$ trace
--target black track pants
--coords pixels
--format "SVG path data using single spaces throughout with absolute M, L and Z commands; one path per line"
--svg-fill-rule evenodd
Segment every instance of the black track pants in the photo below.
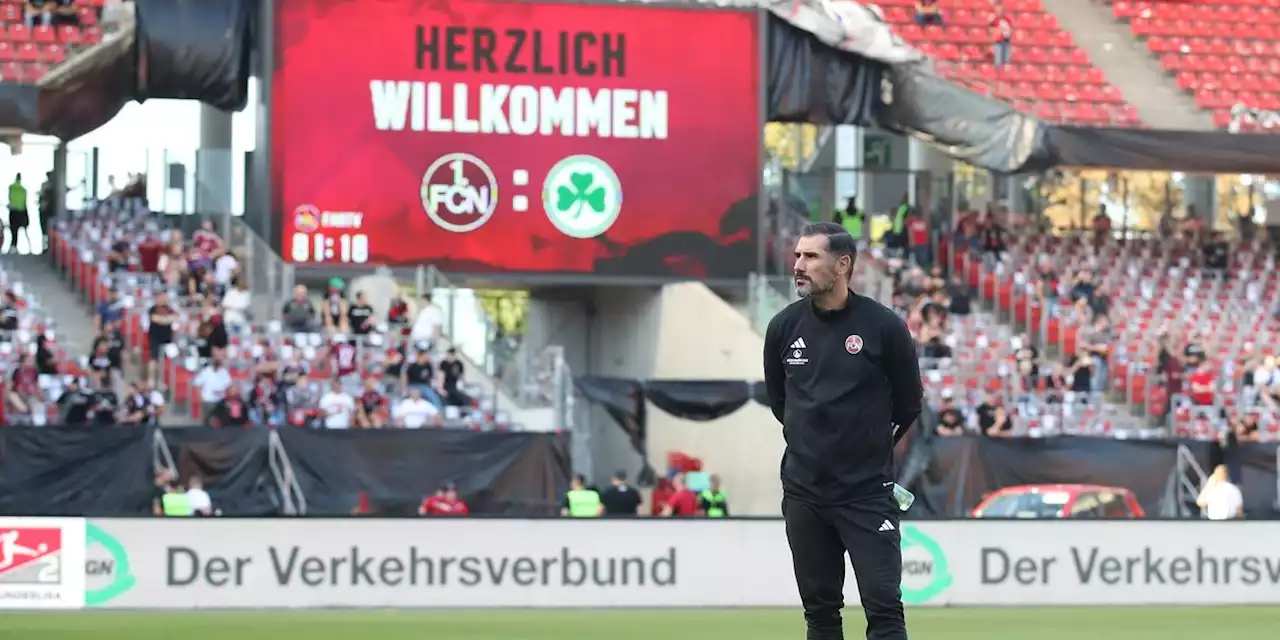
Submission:
M 907 640 L 907 635 L 900 588 L 902 565 L 898 511 L 891 496 L 887 494 L 882 498 L 836 506 L 817 506 L 789 498 L 783 500 L 783 513 L 798 587 L 804 609 L 808 640 L 843 640 L 841 613 L 845 575 L 843 556 L 847 551 L 853 568 L 867 621 L 866 639 L 871 640 Z

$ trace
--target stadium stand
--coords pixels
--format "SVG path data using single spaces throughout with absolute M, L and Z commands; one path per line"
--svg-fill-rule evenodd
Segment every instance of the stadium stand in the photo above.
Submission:
M 1114 417 L 1132 413 L 1119 405 L 1132 405 L 1144 424 L 1163 424 L 1168 416 L 1174 436 L 1213 438 L 1224 419 L 1236 420 L 1244 414 L 1257 413 L 1260 438 L 1276 437 L 1275 412 L 1258 404 L 1259 386 L 1253 373 L 1278 334 L 1269 310 L 1277 303 L 1273 256 L 1255 239 L 1231 244 L 1223 233 L 1204 233 L 1198 225 L 1187 225 L 1173 237 L 1153 235 L 1118 238 L 1109 231 L 1081 231 L 1062 236 L 1029 234 L 1012 238 L 999 260 L 971 240 L 981 234 L 985 220 L 971 218 L 973 226 L 962 219 L 950 260 L 982 301 L 1038 337 L 1046 350 L 1071 355 L 1103 336 L 1111 346 L 1107 359 L 1107 386 L 1100 390 L 1119 403 L 1101 405 Z M 1204 363 L 1200 372 L 1213 387 L 1197 393 L 1181 382 L 1184 363 L 1194 373 Z M 1098 315 L 1109 317 L 1109 326 L 1100 331 L 1094 324 Z M 979 384 L 997 388 L 1007 384 L 998 377 Z
M 50 246 L 60 267 L 66 271 L 70 285 L 83 293 L 89 303 L 100 310 L 116 305 L 122 309 L 123 340 L 152 374 L 142 383 L 166 392 L 174 408 L 171 423 L 201 423 L 217 403 L 201 392 L 212 377 L 204 373 L 213 358 L 226 364 L 231 391 L 268 423 L 301 426 L 327 421 L 327 426 L 422 426 L 415 418 L 399 414 L 397 408 L 430 414 L 428 424 L 475 429 L 511 427 L 510 418 L 468 382 L 443 342 L 411 337 L 409 328 L 370 317 L 366 333 L 345 335 L 325 327 L 302 287 L 300 300 L 311 309 L 308 326 L 286 329 L 280 318 L 252 318 L 235 299 L 249 293 L 235 286 L 244 267 L 208 222 L 188 238 L 139 207 L 118 207 L 109 202 L 56 225 Z M 157 306 L 171 306 L 175 317 L 172 343 L 151 345 L 150 315 Z M 328 400 L 350 407 L 350 414 L 322 410 Z M 416 397 L 405 403 L 415 388 L 435 409 L 422 407 Z M 424 382 L 412 379 L 425 367 L 413 368 L 415 362 L 427 364 Z M 336 377 L 342 380 L 340 388 L 327 388 Z
M 1112 4 L 1115 18 L 1128 22 L 1135 36 L 1145 40 L 1146 48 L 1160 60 L 1162 67 L 1175 76 L 1178 87 L 1192 93 L 1199 108 L 1212 110 L 1215 125 L 1225 128 L 1232 125 L 1232 109 L 1238 105 L 1253 109 L 1280 110 L 1280 0 L 1221 0 L 1200 2 L 1138 1 L 1117 0 Z M 1241 130 L 1247 131 L 1260 129 L 1257 122 L 1245 122 Z
M 35 2 L 7 1 L 0 5 L 0 81 L 29 84 L 37 82 L 53 67 L 62 62 L 80 48 L 102 41 L 103 32 L 99 25 L 105 0 L 76 0 L 72 2 L 39 1 Z
M 941 3 L 943 25 L 920 25 L 916 23 L 913 0 L 884 0 L 878 2 L 887 20 L 903 38 L 939 62 L 939 70 L 949 78 L 973 90 L 1008 102 L 1047 121 L 1099 126 L 1137 126 L 1141 124 L 1136 110 L 1125 102 L 1119 92 L 1059 25 L 1057 19 L 1037 0 L 1008 0 L 1003 3 L 1005 14 L 1013 25 L 1011 63 L 998 70 L 993 63 L 994 21 L 999 6 L 985 0 L 958 0 Z

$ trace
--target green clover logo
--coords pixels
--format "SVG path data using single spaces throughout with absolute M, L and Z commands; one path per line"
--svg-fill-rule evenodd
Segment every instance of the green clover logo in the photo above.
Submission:
M 584 205 L 588 206 L 596 213 L 604 212 L 605 205 L 605 192 L 603 188 L 594 186 L 595 176 L 591 173 L 571 173 L 569 186 L 562 185 L 557 188 L 557 207 L 575 219 L 579 218 Z
M 912 548 L 919 548 L 929 555 L 932 566 L 932 573 L 929 583 L 920 588 L 902 588 L 902 600 L 908 604 L 920 604 L 925 603 L 950 588 L 953 583 L 953 578 L 949 571 L 947 556 L 938 542 L 914 526 L 903 526 L 901 532 L 901 548 L 904 553 Z
M 588 155 L 574 155 L 557 162 L 545 177 L 543 188 L 543 206 L 550 222 L 565 235 L 581 239 L 596 237 L 604 233 L 613 225 L 621 211 L 622 199 L 621 185 L 617 175 L 609 165 L 601 159 Z

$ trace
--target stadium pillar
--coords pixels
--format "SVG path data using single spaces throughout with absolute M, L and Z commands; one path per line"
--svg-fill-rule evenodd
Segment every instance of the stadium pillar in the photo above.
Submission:
M 54 185 L 67 185 L 67 170 L 68 150 L 65 142 L 60 142 L 54 150 L 53 159 L 53 175 L 52 180 Z M 54 220 L 66 220 L 66 189 L 54 189 Z
M 232 157 L 232 114 L 203 104 L 200 108 L 200 146 L 196 160 L 195 208 L 197 213 L 228 215 L 232 212 L 232 169 L 237 164 Z
M 1206 224 L 1208 228 L 1212 229 L 1217 217 L 1217 194 L 1215 178 L 1211 176 L 1186 176 L 1184 184 L 1184 204 L 1194 207 L 1196 213 Z

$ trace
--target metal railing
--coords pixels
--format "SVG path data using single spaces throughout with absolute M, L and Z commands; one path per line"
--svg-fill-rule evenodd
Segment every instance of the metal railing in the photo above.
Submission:
M 1175 472 L 1176 476 L 1174 488 L 1176 498 L 1175 503 L 1177 511 L 1175 517 L 1188 518 L 1193 517 L 1196 513 L 1191 509 L 1197 499 L 1200 489 L 1207 479 L 1207 475 L 1197 461 L 1194 455 L 1186 445 L 1179 445 L 1176 452 L 1176 465 Z
M 307 504 L 305 495 L 297 482 L 291 463 L 278 432 L 273 429 L 268 433 L 268 450 L 269 466 L 281 497 L 281 509 L 285 515 L 294 516 L 301 516 L 307 514 Z

